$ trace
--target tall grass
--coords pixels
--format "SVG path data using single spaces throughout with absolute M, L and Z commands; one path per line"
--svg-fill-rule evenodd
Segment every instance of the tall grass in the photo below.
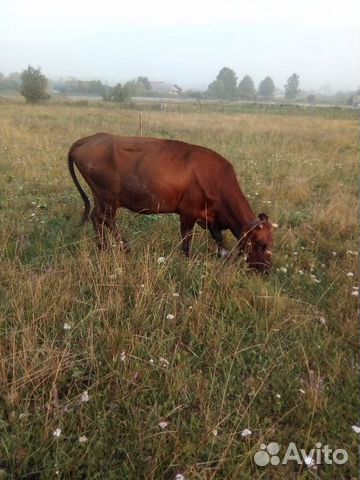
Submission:
M 240 261 L 220 262 L 206 232 L 196 230 L 191 260 L 181 257 L 177 216 L 143 217 L 122 210 L 117 221 L 132 246 L 132 254 L 124 254 L 114 245 L 107 253 L 99 253 L 94 245 L 92 227 L 78 228 L 82 202 L 67 172 L 66 154 L 73 140 L 102 130 L 123 135 L 138 135 L 138 112 L 94 107 L 0 105 L 0 221 L 1 256 L 0 323 L 0 468 L 5 478 L 78 479 L 174 479 L 180 472 L 186 479 L 322 478 L 353 479 L 358 473 L 358 435 L 350 428 L 358 422 L 359 406 L 357 292 L 358 260 L 358 219 L 357 122 L 350 119 L 278 115 L 185 113 L 148 111 L 144 113 L 144 135 L 184 140 L 213 148 L 233 162 L 246 195 L 258 213 L 265 211 L 280 227 L 275 234 L 274 271 L 267 279 L 249 273 Z M 347 450 L 350 459 L 342 466 L 320 464 L 316 470 L 289 461 L 288 465 L 257 467 L 252 459 L 261 444 L 276 440 L 284 449 L 290 441 L 309 451 L 318 442 Z M 231 246 L 235 241 L 228 233 L 227 240 Z M 241 435 L 248 427 L 252 435 Z

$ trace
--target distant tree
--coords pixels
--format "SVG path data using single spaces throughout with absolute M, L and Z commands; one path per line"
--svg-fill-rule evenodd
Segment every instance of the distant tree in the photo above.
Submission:
M 150 82 L 147 77 L 143 77 L 139 76 L 136 80 L 131 80 L 125 83 L 123 87 L 124 91 L 125 91 L 127 96 L 129 97 L 144 96 L 148 96 L 150 91 L 152 90 Z
M 206 95 L 203 91 L 187 90 L 184 92 L 184 96 L 188 98 L 192 98 L 198 100 L 199 100 L 203 99 Z
M 238 85 L 238 94 L 240 98 L 248 100 L 253 100 L 256 96 L 256 91 L 253 80 L 252 79 L 249 75 L 245 75 Z
M 151 88 L 151 84 L 148 78 L 144 76 L 139 76 L 136 81 L 139 86 L 142 86 L 143 89 L 146 90 L 150 91 L 152 87 Z
M 235 72 L 231 69 L 227 67 L 223 67 L 220 71 L 216 78 L 216 80 L 211 83 L 208 88 L 208 93 L 209 95 L 217 98 L 229 100 L 233 99 L 237 97 L 237 77 Z
M 219 99 L 223 99 L 227 98 L 225 85 L 224 84 L 222 80 L 216 80 L 209 84 L 207 92 L 210 97 L 219 98 Z
M 8 75 L 8 78 L 10 81 L 19 82 L 21 81 L 21 73 L 17 72 L 13 72 Z
M 316 98 L 315 94 L 308 94 L 307 97 L 307 102 L 311 104 L 315 104 L 316 100 Z
M 101 95 L 106 94 L 107 90 L 107 86 L 99 80 L 92 80 L 88 81 L 78 80 L 73 77 L 69 77 L 65 80 L 60 79 L 55 82 L 49 82 L 52 83 L 54 89 L 62 93 L 84 94 L 87 95 Z
M 123 89 L 124 93 L 128 98 L 133 96 L 137 96 L 140 94 L 139 91 L 139 86 L 136 80 L 130 80 L 132 81 L 128 81 L 123 85 Z
M 113 90 L 115 90 L 111 87 L 107 85 L 106 84 L 103 92 L 102 95 L 102 100 L 105 101 L 110 101 L 112 100 Z
M 113 89 L 111 93 L 111 98 L 113 101 L 120 102 L 122 103 L 127 101 L 130 97 L 128 88 L 125 88 L 126 85 L 124 85 L 124 88 L 119 82 Z
M 6 77 L 4 74 L 0 73 L 0 89 L 3 90 L 18 90 L 20 83 L 20 73 L 12 73 L 10 74 Z
M 275 90 L 275 86 L 273 81 L 271 77 L 267 76 L 264 80 L 261 81 L 258 88 L 258 92 L 260 96 L 266 99 L 271 99 L 273 96 Z
M 300 90 L 299 89 L 300 79 L 298 74 L 294 73 L 287 80 L 287 82 L 285 86 L 284 84 L 285 92 L 285 98 L 290 99 L 295 99 Z
M 21 76 L 20 93 L 25 97 L 27 102 L 31 103 L 50 98 L 50 97 L 46 90 L 47 88 L 47 81 L 46 77 L 42 74 L 40 68 L 36 69 L 30 66 L 29 65 L 27 69 L 22 71 Z

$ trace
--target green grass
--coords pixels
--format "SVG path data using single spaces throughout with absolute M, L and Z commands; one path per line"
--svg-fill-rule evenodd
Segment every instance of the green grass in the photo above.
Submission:
M 101 131 L 127 135 L 138 135 L 138 112 L 99 106 L 77 107 L 62 105 L 31 106 L 6 102 L 1 105 L 0 128 L 0 333 L 0 478 L 26 479 L 174 479 L 179 472 L 187 479 L 354 479 L 358 472 L 358 436 L 350 427 L 359 422 L 358 329 L 358 298 L 352 294 L 358 278 L 358 123 L 353 118 L 277 114 L 146 111 L 143 116 L 145 135 L 179 139 L 215 149 L 234 163 L 242 186 L 257 213 L 264 211 L 280 226 L 275 235 L 274 270 L 266 279 L 250 273 L 236 260 L 223 263 L 216 257 L 214 245 L 205 231 L 196 230 L 191 260 L 182 257 L 177 216 L 139 216 L 123 211 L 117 220 L 133 249 L 128 256 L 114 247 L 104 254 L 96 250 L 91 226 L 78 227 L 83 204 L 67 172 L 66 157 L 71 143 L 82 136 Z M 343 466 L 321 464 L 316 471 L 292 462 L 279 466 L 257 467 L 253 458 L 261 443 L 278 442 L 284 454 L 289 441 L 309 451 L 318 442 L 347 450 L 350 460 Z M 253 434 L 245 439 L 240 433 L 248 427 Z M 83 392 L 88 391 L 89 401 L 81 402 Z M 59 439 L 52 434 L 58 427 L 62 430 Z M 233 245 L 235 240 L 227 233 L 228 244 Z M 168 422 L 163 430 L 158 424 Z

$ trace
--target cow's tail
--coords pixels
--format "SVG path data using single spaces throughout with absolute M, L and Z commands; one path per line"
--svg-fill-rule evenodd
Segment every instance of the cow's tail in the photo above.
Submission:
M 90 200 L 81 186 L 76 176 L 74 165 L 74 161 L 72 157 L 73 151 L 73 149 L 71 148 L 68 155 L 68 167 L 72 178 L 84 202 L 84 211 L 82 217 L 81 224 L 83 224 L 87 221 L 88 221 L 91 208 Z

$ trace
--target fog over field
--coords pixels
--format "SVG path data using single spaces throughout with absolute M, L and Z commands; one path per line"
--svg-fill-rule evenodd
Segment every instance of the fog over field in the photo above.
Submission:
M 0 7 L 0 40 L 2 48 L 0 71 L 6 74 L 15 71 L 20 71 L 28 65 L 39 66 L 48 77 L 52 78 L 70 75 L 85 79 L 97 78 L 113 83 L 145 75 L 151 79 L 178 83 L 184 88 L 207 88 L 221 67 L 228 66 L 236 71 L 240 78 L 249 73 L 257 83 L 267 75 L 271 75 L 276 85 L 281 88 L 290 74 L 296 71 L 300 76 L 302 89 L 349 90 L 358 88 L 360 83 L 360 2 L 353 0 L 322 0 L 295 2 L 280 0 L 248 2 L 231 0 L 220 2 L 212 0 L 169 2 L 162 0 L 131 2 L 118 2 L 110 0 L 101 3 L 81 0 L 76 2 L 64 1 L 57 3 L 36 0 L 29 2 L 22 0 L 2 0 Z

